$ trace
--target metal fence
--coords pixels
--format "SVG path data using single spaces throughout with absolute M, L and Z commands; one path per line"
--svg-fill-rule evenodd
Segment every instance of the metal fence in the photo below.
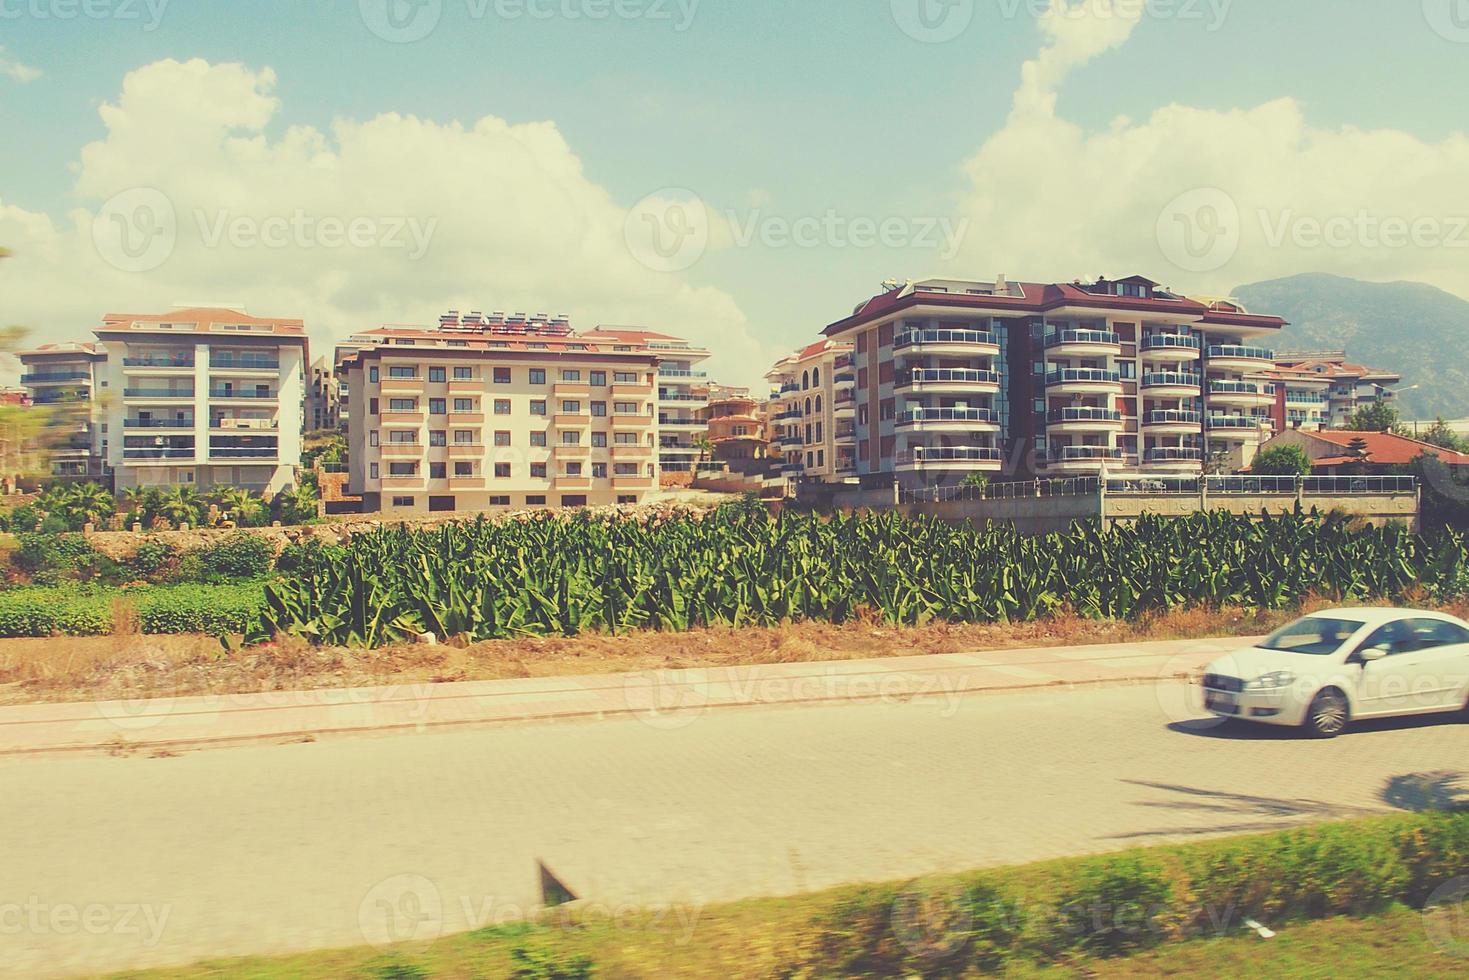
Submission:
M 1175 495 L 1182 496 L 1219 495 L 1345 496 L 1356 495 L 1409 495 L 1418 492 L 1417 478 L 1412 476 L 1335 476 L 1298 478 L 1287 476 L 1213 476 L 1201 478 L 1146 477 L 1135 479 L 1108 479 L 1106 486 L 1107 495 Z M 993 483 L 982 486 L 948 486 L 898 491 L 899 504 L 1074 496 L 1095 496 L 1102 492 L 1099 478 L 1076 478 Z

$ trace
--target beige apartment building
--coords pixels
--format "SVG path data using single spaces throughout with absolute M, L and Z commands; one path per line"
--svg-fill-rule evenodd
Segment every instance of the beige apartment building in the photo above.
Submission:
M 692 474 L 702 451 L 697 441 L 706 429 L 703 414 L 710 401 L 709 375 L 698 367 L 712 356 L 708 349 L 694 345 L 685 339 L 636 327 L 598 326 L 594 331 L 579 335 L 581 340 L 620 353 L 639 351 L 656 355 L 659 361 L 657 383 L 658 390 L 659 452 L 660 472 L 666 474 Z
M 641 503 L 659 484 L 658 355 L 642 345 L 597 343 L 572 334 L 566 319 L 476 314 L 442 317 L 439 330 L 387 327 L 354 336 L 338 367 L 353 402 L 348 422 L 350 491 L 363 495 L 364 511 L 396 514 Z
M 46 345 L 18 353 L 22 366 L 21 383 L 29 393 L 31 403 L 38 406 L 51 407 L 66 403 L 78 403 L 78 409 L 72 429 L 51 453 L 52 475 L 65 478 L 101 480 L 111 476 L 105 462 L 102 417 L 96 398 L 99 368 L 106 362 L 106 351 L 94 343 L 63 343 Z
M 193 307 L 156 314 L 112 313 L 95 331 L 98 343 L 44 347 L 20 353 L 27 383 L 39 404 L 60 398 L 85 398 L 91 403 L 89 448 L 85 466 L 60 456 L 60 475 L 110 475 L 115 489 L 191 485 L 203 489 L 229 485 L 271 495 L 294 485 L 301 454 L 308 347 L 302 320 L 252 316 L 235 308 Z
M 857 412 L 856 381 L 851 345 L 823 339 L 781 360 L 765 376 L 772 386 L 771 442 L 785 459 L 780 472 L 788 481 L 805 480 L 838 483 L 856 475 L 857 438 L 855 420 Z

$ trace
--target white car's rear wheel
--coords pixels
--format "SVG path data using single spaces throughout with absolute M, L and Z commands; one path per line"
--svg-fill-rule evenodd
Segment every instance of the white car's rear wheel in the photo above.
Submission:
M 1350 719 L 1350 707 L 1344 694 L 1336 689 L 1332 688 L 1320 692 L 1312 702 L 1306 716 L 1305 727 L 1314 736 L 1320 738 L 1334 738 L 1344 731 Z

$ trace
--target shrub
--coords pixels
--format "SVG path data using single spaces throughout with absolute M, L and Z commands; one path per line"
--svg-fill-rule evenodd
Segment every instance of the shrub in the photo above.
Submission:
M 29 532 L 19 535 L 19 545 L 13 556 L 13 562 L 20 570 L 31 574 L 56 569 L 59 563 L 59 551 L 56 537 L 36 532 Z
M 510 952 L 513 968 L 510 976 L 516 980 L 584 980 L 593 976 L 594 968 L 593 960 L 588 955 L 571 953 L 548 942 L 528 942 L 515 945 Z
M 217 636 L 246 632 L 258 616 L 263 602 L 263 591 L 257 586 L 248 584 L 231 587 L 196 585 L 140 590 L 135 595 L 139 621 L 145 634 L 175 634 L 196 633 Z
M 54 515 L 49 515 L 40 523 L 39 531 L 46 534 L 57 535 L 64 533 L 71 529 L 70 525 L 62 516 Z
M 1404 898 L 1415 907 L 1421 907 L 1438 887 L 1469 872 L 1469 815 L 1434 812 L 1426 815 L 1413 825 L 1400 829 L 1395 836 L 1394 843 L 1405 872 Z
M 172 564 L 175 554 L 173 547 L 164 542 L 150 539 L 139 544 L 133 556 L 128 562 L 128 566 L 140 576 L 151 580 Z
M 1056 951 L 1079 947 L 1101 955 L 1117 955 L 1156 944 L 1165 936 L 1164 922 L 1172 897 L 1172 886 L 1159 870 L 1133 857 L 1125 856 L 1097 860 L 1084 865 L 1078 881 L 1059 900 L 1056 921 L 1052 924 L 1051 941 Z
M 14 533 L 34 531 L 39 527 L 41 520 L 38 510 L 31 504 L 23 504 L 12 511 L 10 515 L 9 530 Z
M 283 548 L 275 563 L 276 570 L 283 573 L 294 574 L 307 568 L 322 552 L 323 546 L 318 539 L 304 539 L 288 544 Z
M 237 532 L 220 542 L 199 551 L 201 581 L 225 583 L 262 577 L 270 572 L 274 556 L 272 546 L 261 537 L 244 532 Z
M 0 592 L 0 637 L 41 637 L 59 634 L 83 636 L 88 635 L 105 635 L 112 630 L 112 615 L 110 602 L 105 594 L 61 588 L 25 588 Z

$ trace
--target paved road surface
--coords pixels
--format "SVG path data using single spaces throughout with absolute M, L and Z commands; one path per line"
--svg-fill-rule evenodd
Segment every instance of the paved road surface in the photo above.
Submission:
M 1248 831 L 1415 806 L 1428 796 L 1452 794 L 1469 761 L 1469 724 L 1382 724 L 1329 743 L 1179 724 L 1184 697 L 1172 683 L 924 699 L 733 710 L 649 724 L 634 717 L 230 747 L 166 757 L 77 755 L 0 758 L 0 973 L 31 977 L 431 935 L 489 923 L 538 902 L 537 860 L 546 862 L 577 895 L 597 903 L 699 903 Z

